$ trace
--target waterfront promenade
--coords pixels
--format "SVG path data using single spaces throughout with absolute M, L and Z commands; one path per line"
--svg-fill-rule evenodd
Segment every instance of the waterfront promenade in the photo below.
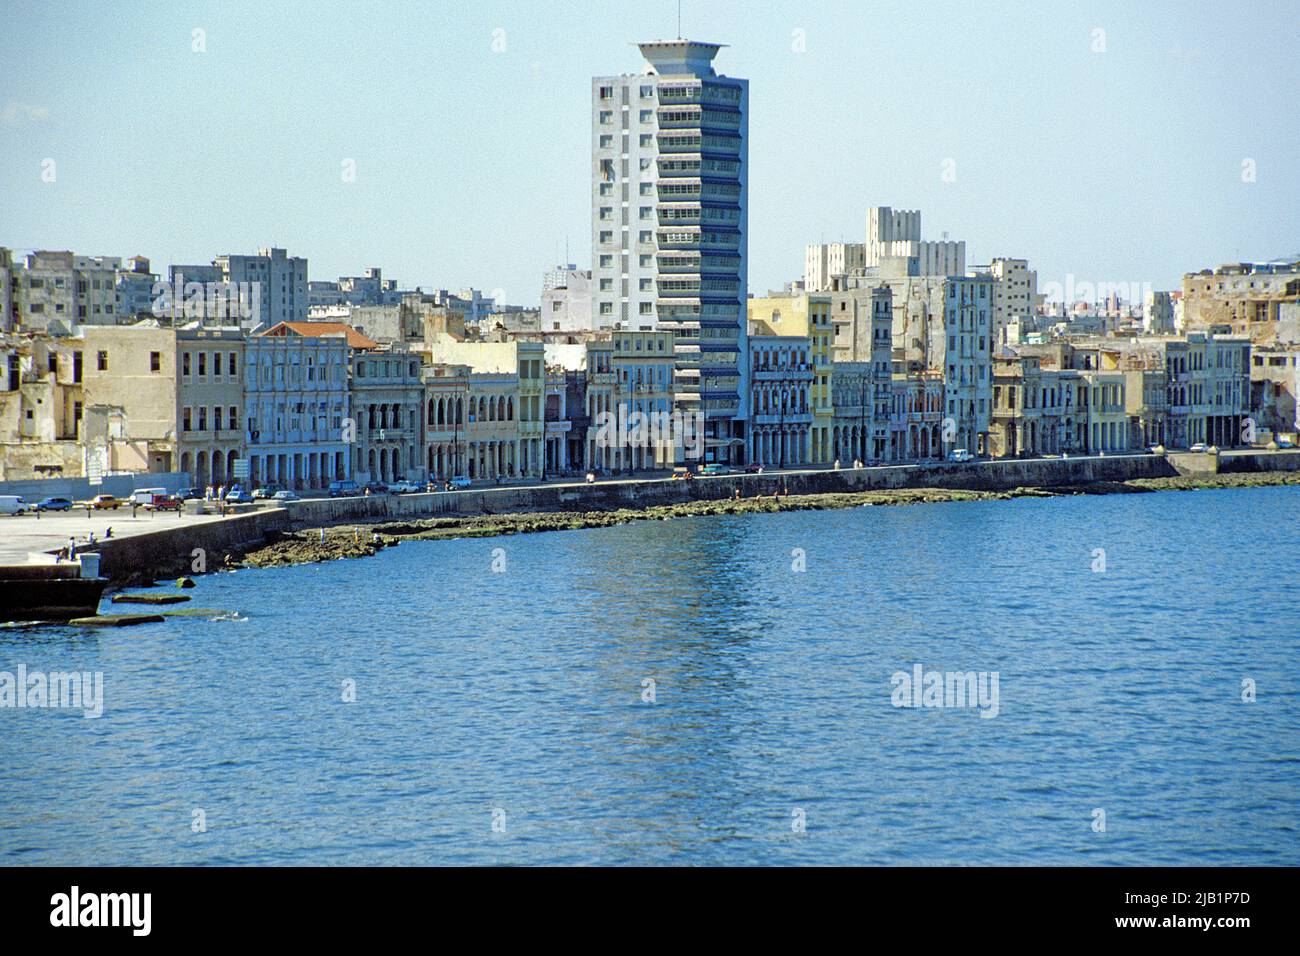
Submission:
M 231 516 L 139 512 L 133 519 L 129 510 L 85 513 L 82 508 L 68 513 L 0 517 L 0 564 L 25 564 L 34 558 L 46 561 L 74 535 L 80 548 L 92 530 L 110 576 L 121 577 L 128 568 L 142 574 L 172 566 L 196 547 L 221 551 L 256 542 L 274 532 L 333 524 L 451 515 L 497 514 L 637 508 L 691 501 L 790 493 L 797 495 L 930 487 L 954 490 L 1001 491 L 1021 487 L 1053 487 L 1197 474 L 1300 470 L 1300 451 L 1238 451 L 1215 456 L 1173 454 L 1024 459 L 898 465 L 851 469 L 802 469 L 701 478 L 688 482 L 656 477 L 606 478 L 592 484 L 575 480 L 498 486 L 486 483 L 463 491 L 343 498 L 307 498 L 284 506 L 268 504 Z M 114 538 L 106 545 L 104 537 L 111 526 Z
M 141 509 L 133 519 L 129 507 L 115 511 L 92 511 L 89 516 L 83 508 L 60 513 L 46 512 L 38 518 L 33 514 L 0 517 L 0 565 L 22 564 L 29 563 L 29 556 L 56 552 L 68 544 L 69 537 L 75 537 L 80 550 L 92 531 L 98 544 L 112 528 L 113 539 L 152 534 L 181 527 L 193 527 L 223 521 L 222 516 L 147 512 Z

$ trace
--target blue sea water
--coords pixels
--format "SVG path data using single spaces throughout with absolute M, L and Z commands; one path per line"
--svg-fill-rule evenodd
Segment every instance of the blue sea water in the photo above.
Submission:
M 0 629 L 0 670 L 103 672 L 104 716 L 87 720 L 74 710 L 0 709 L 0 864 L 1300 864 L 1300 625 L 1293 595 L 1300 558 L 1300 488 L 1258 489 L 960 503 L 640 522 L 608 529 L 399 545 L 371 559 L 201 577 L 191 605 L 237 611 L 244 620 L 172 619 L 165 624 L 123 630 Z M 998 672 L 997 717 L 980 717 L 978 708 L 895 707 L 892 674 L 924 670 Z

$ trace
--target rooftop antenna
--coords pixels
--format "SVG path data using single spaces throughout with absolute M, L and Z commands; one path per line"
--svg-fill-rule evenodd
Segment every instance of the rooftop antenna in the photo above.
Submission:
M 677 7 L 677 38 L 680 42 L 682 38 L 681 27 L 681 10 L 682 0 L 678 0 Z

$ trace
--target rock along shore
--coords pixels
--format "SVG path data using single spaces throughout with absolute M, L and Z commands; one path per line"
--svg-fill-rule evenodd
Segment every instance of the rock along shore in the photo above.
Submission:
M 526 533 L 605 527 L 645 520 L 666 520 L 706 515 L 724 515 L 965 501 L 1002 500 L 1027 497 L 1049 497 L 1288 485 L 1300 485 L 1300 472 L 1256 472 L 1184 477 L 1143 478 L 1119 482 L 1098 481 L 1074 486 L 1020 487 L 1004 491 L 981 491 L 935 488 L 895 489 L 843 493 L 771 496 L 744 499 L 702 500 L 640 508 L 452 516 L 400 521 L 385 521 L 277 533 L 268 542 L 231 558 L 226 567 L 274 567 L 369 556 L 403 541 L 488 537 Z

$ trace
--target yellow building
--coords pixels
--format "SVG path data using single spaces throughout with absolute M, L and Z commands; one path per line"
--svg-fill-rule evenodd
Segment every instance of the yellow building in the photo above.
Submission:
M 748 299 L 747 307 L 753 335 L 800 336 L 808 339 L 813 369 L 813 380 L 809 394 L 813 417 L 810 435 L 809 455 L 811 463 L 826 463 L 833 457 L 832 438 L 834 419 L 832 384 L 832 345 L 834 330 L 831 319 L 831 296 L 825 295 L 779 293 Z
M 470 425 L 478 425 L 481 432 L 487 423 L 492 423 L 492 435 L 484 434 L 478 442 L 473 436 L 468 441 L 497 449 L 496 465 L 484 460 L 484 470 L 489 476 L 495 473 L 516 477 L 541 477 L 543 464 L 545 363 L 543 343 L 518 341 L 502 342 L 458 341 L 448 335 L 437 335 L 423 345 L 430 365 L 464 365 L 469 367 L 473 376 L 471 384 L 484 389 L 483 404 L 485 415 L 496 409 L 487 402 L 492 397 L 499 406 L 504 401 L 510 408 L 509 428 L 516 429 L 514 438 L 507 436 L 496 424 L 500 419 L 489 416 L 485 421 L 477 416 L 477 403 L 471 407 Z M 517 402 L 507 401 L 511 388 L 517 393 Z M 477 462 L 475 450 L 471 449 L 471 461 Z M 498 446 L 503 444 L 511 446 L 502 453 Z

